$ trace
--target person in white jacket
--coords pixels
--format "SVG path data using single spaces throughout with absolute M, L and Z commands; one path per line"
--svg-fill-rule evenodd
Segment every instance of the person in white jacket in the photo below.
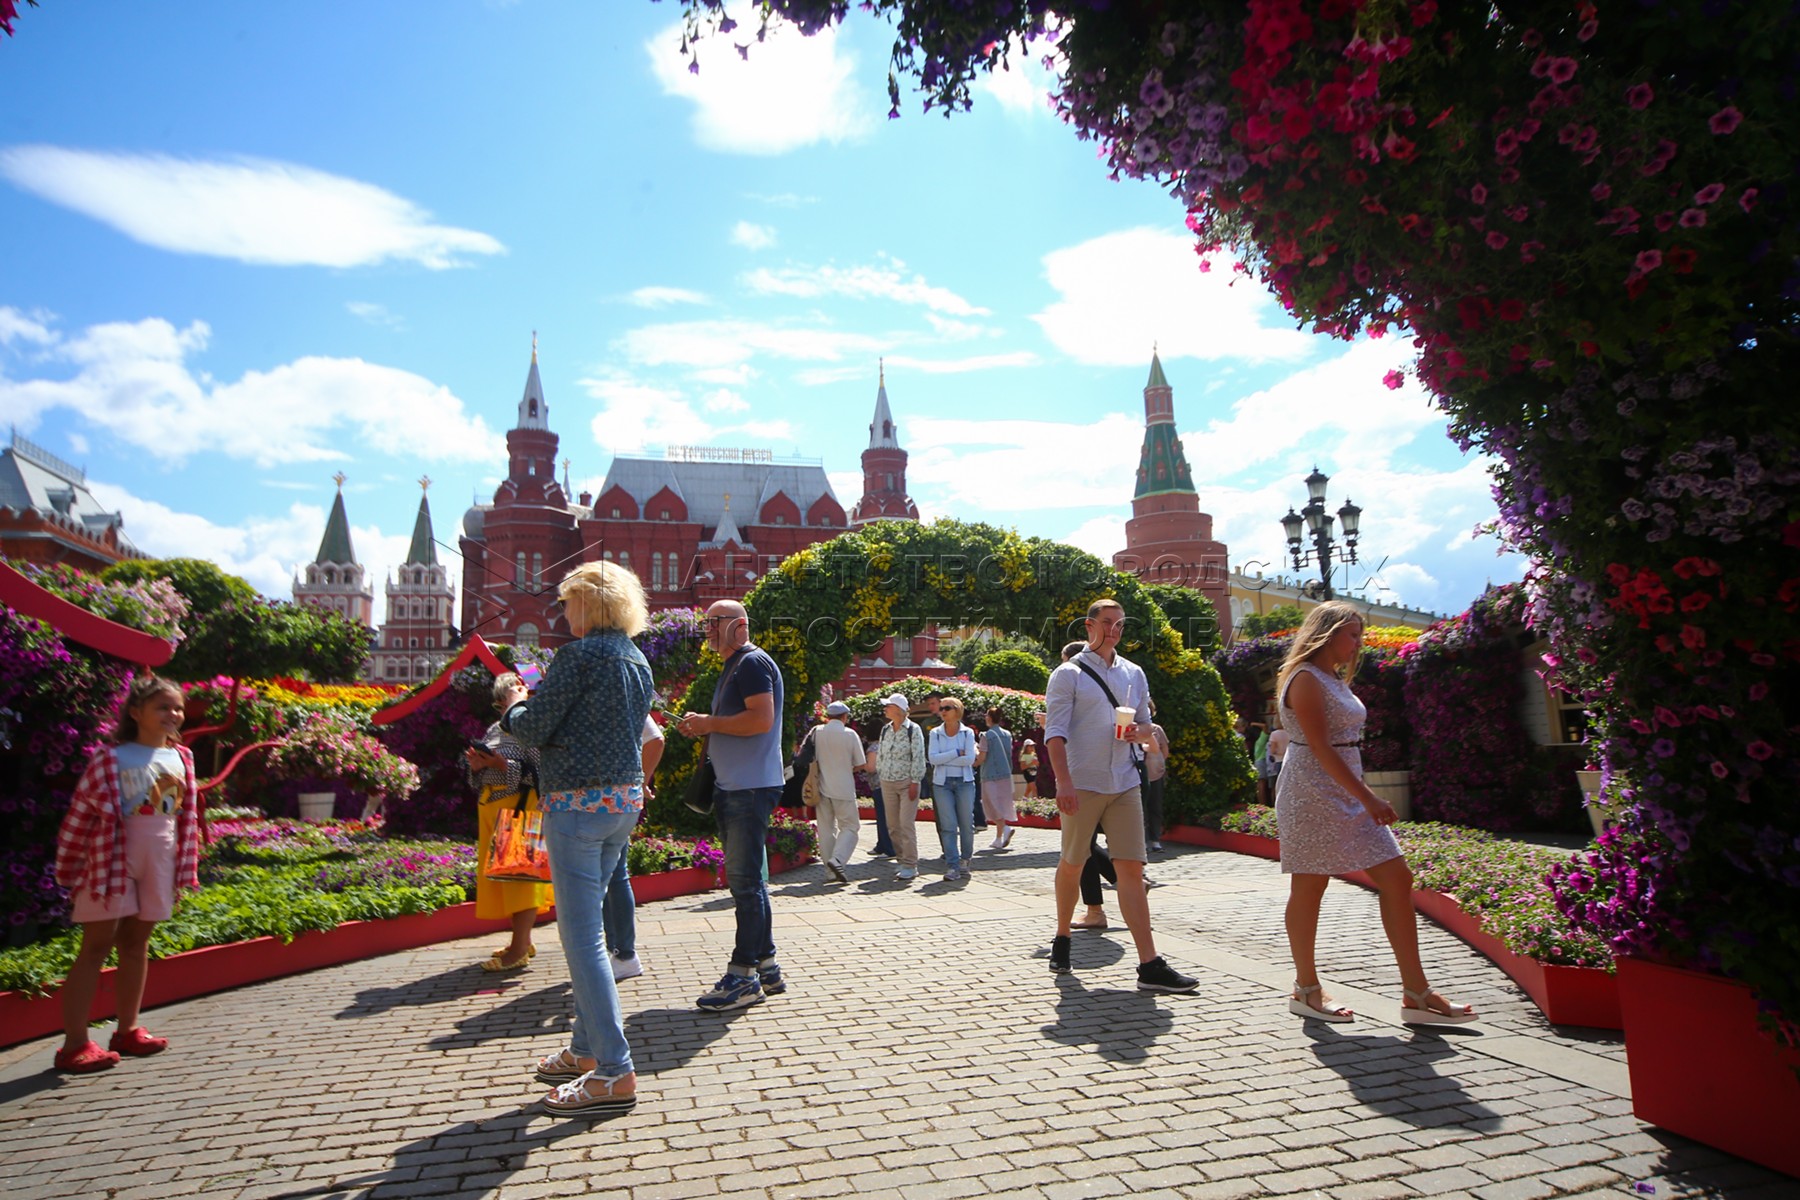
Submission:
M 848 724 L 850 710 L 843 702 L 832 702 L 826 709 L 827 721 L 813 733 L 815 762 L 819 770 L 819 798 L 816 807 L 819 848 L 825 868 L 838 883 L 848 882 L 843 867 L 855 850 L 860 828 L 854 771 L 864 763 L 865 754 L 860 736 Z

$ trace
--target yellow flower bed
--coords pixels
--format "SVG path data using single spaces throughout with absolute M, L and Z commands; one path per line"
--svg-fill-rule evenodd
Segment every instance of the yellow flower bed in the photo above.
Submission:
M 290 678 L 251 681 L 265 700 L 280 705 L 294 705 L 313 708 L 360 707 L 373 711 L 385 707 L 407 689 L 399 686 L 380 684 L 318 684 Z

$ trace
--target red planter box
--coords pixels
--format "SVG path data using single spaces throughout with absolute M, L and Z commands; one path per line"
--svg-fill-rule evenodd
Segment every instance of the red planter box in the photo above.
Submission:
M 1048 818 L 1020 813 L 1014 823 L 1018 827 L 1061 830 L 1060 818 Z
M 631 883 L 634 898 L 638 904 L 705 892 L 718 885 L 715 869 L 700 867 L 690 867 L 641 876 L 632 876 Z
M 1413 892 L 1415 908 L 1495 963 L 1524 990 L 1552 1023 L 1611 1029 L 1623 1028 L 1617 978 L 1602 969 L 1545 964 L 1510 951 L 1501 940 L 1481 929 L 1477 918 L 1463 910 L 1453 897 L 1418 888 Z M 1279 842 L 1275 839 L 1182 826 L 1165 831 L 1164 840 L 1198 845 L 1279 860 Z M 1364 871 L 1345 873 L 1341 878 L 1364 887 L 1374 888 Z
M 1795 1137 L 1796 1114 L 1800 1114 L 1800 1051 L 1781 1046 L 1757 1027 L 1754 1002 L 1748 987 L 1720 977 L 1630 958 L 1619 959 L 1618 978 L 1634 1112 L 1639 1119 L 1790 1175 L 1800 1176 L 1800 1140 Z
M 1224 850 L 1271 860 L 1279 860 L 1279 843 L 1274 839 L 1245 834 L 1217 831 L 1200 827 L 1174 826 L 1164 830 L 1163 841 Z
M 505 920 L 477 920 L 472 902 L 433 912 L 375 921 L 347 923 L 331 930 L 302 932 L 290 944 L 271 937 L 204 948 L 150 961 L 143 1004 L 146 1009 L 269 979 L 507 928 Z M 0 993 L 0 1045 L 18 1044 L 62 1030 L 60 990 L 41 997 L 29 997 L 13 992 Z M 103 969 L 90 1019 L 103 1020 L 116 1014 L 115 968 Z

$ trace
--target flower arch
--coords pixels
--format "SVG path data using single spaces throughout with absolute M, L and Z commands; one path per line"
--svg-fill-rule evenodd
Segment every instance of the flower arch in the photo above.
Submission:
M 786 693 L 784 737 L 791 744 L 821 686 L 841 677 L 858 653 L 870 653 L 892 632 L 906 637 L 932 626 L 988 628 L 1027 635 L 1054 646 L 1082 636 L 1085 613 L 1093 600 L 1111 595 L 1123 603 L 1129 620 L 1121 651 L 1146 671 L 1159 716 L 1172 741 L 1167 802 L 1172 818 L 1207 811 L 1251 798 L 1254 780 L 1247 752 L 1232 727 L 1233 715 L 1222 681 L 1201 651 L 1188 648 L 1139 580 L 1076 548 L 985 525 L 942 520 L 931 523 L 887 521 L 866 525 L 801 551 L 764 577 L 746 598 L 753 640 L 770 652 L 782 668 Z M 708 699 L 719 664 L 715 658 L 704 667 L 690 695 Z

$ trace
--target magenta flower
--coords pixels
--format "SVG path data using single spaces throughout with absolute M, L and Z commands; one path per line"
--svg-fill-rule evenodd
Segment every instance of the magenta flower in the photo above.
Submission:
M 1693 200 L 1696 205 L 1709 205 L 1715 202 L 1722 196 L 1724 189 L 1722 184 L 1715 182 L 1704 187 L 1694 194 Z
M 1684 228 L 1696 228 L 1705 226 L 1707 221 L 1705 212 L 1699 208 L 1689 208 L 1683 211 L 1679 219 L 1679 224 Z
M 1774 750 L 1770 744 L 1764 741 L 1759 740 L 1751 743 L 1746 747 L 1746 753 L 1753 759 L 1759 761 L 1765 761 L 1773 756 Z
M 1642 274 L 1647 273 L 1660 267 L 1662 263 L 1662 252 L 1653 248 L 1639 252 L 1635 260 L 1634 267 L 1637 273 Z
M 1560 57 L 1551 60 L 1548 66 L 1548 73 L 1551 80 L 1558 85 L 1566 84 L 1575 77 L 1578 66 L 1576 60 L 1570 57 Z
M 1477 183 L 1470 190 L 1469 197 L 1472 202 L 1478 205 L 1485 205 L 1488 197 L 1488 192 L 1483 184 Z
M 1626 93 L 1626 99 L 1632 109 L 1641 110 L 1647 107 L 1654 99 L 1654 89 L 1647 83 L 1638 83 L 1629 88 Z
M 1720 760 L 1714 759 L 1710 766 L 1711 773 L 1718 779 L 1724 779 L 1729 775 L 1729 770 Z
M 1676 223 L 1676 214 L 1666 211 L 1657 215 L 1654 219 L 1655 228 L 1660 232 L 1668 232 Z
M 1743 119 L 1743 114 L 1733 106 L 1728 106 L 1711 116 L 1708 123 L 1709 130 L 1716 135 L 1728 135 L 1735 131 Z
M 1757 188 L 1748 188 L 1740 196 L 1738 202 L 1741 209 L 1748 214 L 1755 206 L 1759 192 Z
M 1395 390 L 1401 387 L 1405 378 L 1402 371 L 1394 369 L 1387 372 L 1383 378 L 1384 385 L 1391 390 Z
M 1603 182 L 1594 185 L 1590 190 L 1590 194 L 1593 199 L 1597 201 L 1604 201 L 1610 197 L 1612 193 L 1611 186 Z
M 1486 243 L 1490 249 L 1497 250 L 1503 249 L 1509 242 L 1508 236 L 1497 230 L 1487 232 Z

